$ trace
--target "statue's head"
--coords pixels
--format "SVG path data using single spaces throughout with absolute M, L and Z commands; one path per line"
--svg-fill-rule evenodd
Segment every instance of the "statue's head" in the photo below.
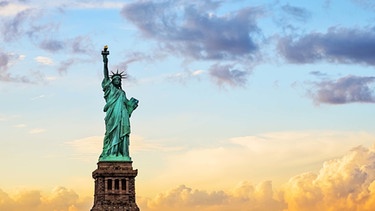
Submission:
M 115 77 L 112 77 L 112 82 L 115 87 L 121 87 L 121 77 L 117 77 L 119 76 Z
M 126 78 L 126 74 L 124 74 L 124 72 L 119 73 L 117 69 L 117 72 L 116 73 L 112 72 L 111 79 L 112 82 L 114 86 L 119 87 L 121 87 L 121 80 L 122 78 Z

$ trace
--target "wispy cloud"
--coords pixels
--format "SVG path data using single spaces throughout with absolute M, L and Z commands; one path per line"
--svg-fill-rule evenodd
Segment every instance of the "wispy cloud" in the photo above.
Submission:
M 300 64 L 309 63 L 313 63 L 321 61 L 340 63 L 351 63 L 371 65 L 375 65 L 375 32 L 371 29 L 345 28 L 338 28 L 334 27 L 329 29 L 326 33 L 318 33 L 314 32 L 297 38 L 291 37 L 283 37 L 279 39 L 277 49 L 278 47 L 279 52 L 288 62 Z
M 316 103 L 336 104 L 357 103 L 375 103 L 375 77 L 362 77 L 349 75 L 335 80 L 324 80 L 320 82 L 315 83 L 315 91 L 311 91 L 310 95 Z
M 305 22 L 307 20 L 311 17 L 311 14 L 307 9 L 299 7 L 293 6 L 289 5 L 291 4 L 286 4 L 281 7 L 281 10 L 290 16 L 299 21 Z
M 185 83 L 193 78 L 198 79 L 200 79 L 200 76 L 204 75 L 207 72 L 203 70 L 195 70 L 193 71 L 187 70 L 182 72 L 181 71 L 173 74 L 168 75 L 167 78 L 169 80 L 173 81 L 177 81 L 181 83 Z
M 25 10 L 30 9 L 30 6 L 26 4 L 20 3 L 18 3 L 23 1 L 16 2 L 12 1 L 1 1 L 0 4 L 0 16 L 2 16 L 7 17 L 16 15 L 16 14 Z
M 9 73 L 9 68 L 14 64 L 24 59 L 25 56 L 12 53 L 8 53 L 0 52 L 0 81 L 8 82 L 27 83 L 36 83 L 42 81 L 41 74 L 40 72 L 34 72 L 30 75 L 16 75 L 10 72 Z
M 352 132 L 328 131 L 312 131 L 290 132 L 280 132 L 260 134 L 249 136 L 233 138 L 219 146 L 214 146 L 205 148 L 189 149 L 183 149 L 175 153 L 169 153 L 166 166 L 154 180 L 156 182 L 162 186 L 167 185 L 165 181 L 174 181 L 174 183 L 188 181 L 190 185 L 198 185 L 202 188 L 210 188 L 230 185 L 232 181 L 241 181 L 250 174 L 254 180 L 262 180 L 265 178 L 276 178 L 280 183 L 280 179 L 287 179 L 285 175 L 291 175 L 307 170 L 305 169 L 317 170 L 321 162 L 340 156 L 353 147 L 353 143 L 365 145 L 369 145 L 373 142 L 375 135 L 370 133 Z M 212 179 L 212 175 L 221 175 L 219 181 Z M 191 177 L 189 172 L 195 172 L 195 178 Z M 257 173 L 253 175 L 251 169 L 257 169 Z M 234 176 L 232 172 L 237 172 Z M 255 175 L 263 175 L 260 177 Z
M 18 124 L 13 126 L 16 128 L 24 128 L 28 126 L 25 124 Z
M 124 2 L 112 1 L 84 1 L 80 2 L 74 1 L 63 1 L 63 3 L 59 2 L 54 6 L 60 6 L 60 9 L 68 9 L 66 8 L 73 9 L 121 9 L 125 4 Z
M 209 72 L 209 73 L 212 78 L 217 84 L 221 86 L 225 84 L 227 84 L 231 86 L 243 86 L 246 84 L 248 75 L 250 74 L 250 71 L 241 70 L 236 68 L 235 65 L 225 65 L 215 64 L 210 67 Z
M 100 154 L 102 149 L 103 143 L 103 136 L 93 136 L 71 141 L 65 142 L 66 145 L 71 147 L 76 153 L 75 158 L 84 161 L 89 161 L 96 160 Z M 154 143 L 150 141 L 145 141 L 141 136 L 131 135 L 131 142 L 132 152 L 147 151 L 156 151 L 160 152 L 161 151 L 165 152 L 172 151 L 177 151 L 181 149 L 180 147 L 173 147 L 163 146 L 159 144 Z
M 53 60 L 51 58 L 42 56 L 37 56 L 36 58 L 35 56 L 35 61 L 41 64 L 48 65 L 49 65 L 53 64 Z
M 259 48 L 255 37 L 259 35 L 260 31 L 255 22 L 264 11 L 260 8 L 255 8 L 249 7 L 240 9 L 224 15 L 220 15 L 215 11 L 220 7 L 220 2 L 210 1 L 203 2 L 199 1 L 163 1 L 159 2 L 147 1 L 141 2 L 136 2 L 125 5 L 121 12 L 123 16 L 134 24 L 146 38 L 157 41 L 159 43 L 158 47 L 172 55 L 178 55 L 185 59 L 209 61 L 231 61 L 236 60 L 240 69 L 243 64 L 241 61 L 252 61 L 253 57 L 258 53 Z M 229 77 L 228 80 L 220 80 L 222 84 L 231 83 L 243 83 L 243 80 L 232 80 Z M 245 72 L 244 70 L 238 70 L 230 73 Z M 248 74 L 241 74 L 243 79 Z M 217 65 L 212 65 L 211 68 L 218 67 Z M 229 75 L 233 79 L 233 73 Z
M 32 134 L 38 134 L 46 132 L 46 129 L 42 128 L 34 128 L 30 130 L 29 133 Z
M 1 21 L 2 25 L 1 29 L 2 35 L 3 40 L 7 42 L 14 41 L 29 33 L 35 34 L 35 31 L 33 31 L 33 26 L 36 26 L 33 24 L 31 24 L 39 14 L 38 15 L 39 11 L 35 9 L 26 9 L 28 10 L 23 10 L 17 13 L 15 16 L 7 18 Z

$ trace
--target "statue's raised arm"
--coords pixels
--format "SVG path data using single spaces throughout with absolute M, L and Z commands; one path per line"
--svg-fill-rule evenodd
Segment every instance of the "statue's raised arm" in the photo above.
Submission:
M 105 79 L 109 79 L 108 61 L 108 60 L 107 56 L 109 55 L 108 46 L 106 46 L 108 45 L 104 46 L 104 48 L 102 52 L 104 67 L 103 72 L 104 70 L 104 77 Z

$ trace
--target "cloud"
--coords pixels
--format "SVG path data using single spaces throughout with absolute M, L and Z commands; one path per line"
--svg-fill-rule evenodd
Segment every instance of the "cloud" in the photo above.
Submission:
M 375 91 L 374 87 L 375 81 L 375 77 L 366 77 L 354 76 L 350 75 L 338 79 L 334 81 L 326 80 L 316 83 L 315 87 L 317 90 L 310 94 L 316 103 L 337 104 L 356 103 L 354 102 L 363 103 L 375 103 Z
M 24 128 L 28 126 L 25 124 L 21 124 L 23 123 L 15 125 L 12 127 L 19 128 Z
M 46 132 L 47 131 L 43 128 L 36 128 L 32 129 L 28 132 L 31 134 L 38 134 Z
M 371 210 L 375 205 L 375 150 L 374 146 L 369 148 L 361 147 L 357 147 L 353 149 L 343 157 L 325 162 L 320 170 L 318 174 L 312 173 L 307 173 L 295 176 L 288 181 L 283 191 L 285 200 L 288 204 L 288 210 L 347 210 L 360 211 Z
M 292 6 L 291 6 L 288 4 L 281 6 L 282 11 L 291 16 L 295 19 L 299 21 L 305 22 L 305 21 L 311 17 L 311 13 L 305 9 L 300 7 Z
M 201 74 L 202 75 L 205 74 L 206 71 L 202 70 L 196 70 L 192 71 L 190 70 L 186 70 L 186 71 L 168 75 L 167 78 L 169 80 L 173 81 L 177 81 L 184 84 L 185 83 L 189 80 L 193 79 L 191 78 L 200 79 Z
M 5 192 L 0 189 L 0 210 L 13 211 L 25 210 L 32 211 L 49 211 L 53 210 L 58 211 L 80 211 L 89 210 L 92 205 L 92 198 L 79 198 L 79 195 L 72 190 L 70 190 L 64 187 L 56 187 L 51 193 L 45 194 L 38 190 L 23 190 L 19 192 L 12 196 Z
M 353 0 L 351 1 L 357 4 L 365 9 L 375 10 L 375 3 L 371 0 Z
M 88 1 L 86 2 L 69 2 L 69 4 L 67 3 L 64 4 L 64 7 L 69 7 L 75 9 L 121 9 L 124 5 L 126 3 L 121 2 L 109 1 Z
M 170 185 L 177 185 L 184 184 L 206 189 L 223 188 L 233 185 L 233 181 L 240 181 L 247 180 L 250 175 L 253 180 L 260 181 L 266 178 L 276 184 L 280 184 L 286 180 L 292 175 L 306 171 L 318 170 L 322 162 L 343 155 L 348 149 L 358 145 L 370 145 L 375 139 L 375 134 L 356 132 L 330 131 L 308 131 L 292 132 L 284 131 L 279 132 L 259 134 L 248 136 L 232 138 L 226 142 L 222 142 L 219 146 L 213 146 L 204 148 L 186 149 L 182 149 L 178 151 L 169 153 L 165 160 L 165 165 L 158 175 L 153 178 L 153 182 L 162 187 Z M 190 176 L 194 173 L 194 177 Z
M 211 59 L 215 60 L 230 59 L 244 56 L 255 52 L 258 48 L 253 39 L 250 35 L 258 33 L 258 28 L 254 22 L 261 12 L 258 8 L 245 8 L 224 16 L 218 16 L 213 13 L 215 9 L 211 2 L 201 4 L 197 2 L 181 4 L 184 1 L 178 1 L 174 3 L 165 1 L 158 3 L 150 1 L 143 1 L 125 5 L 121 13 L 126 18 L 137 26 L 145 37 L 159 41 L 163 48 L 180 55 L 189 56 L 196 59 Z
M 30 9 L 30 6 L 29 6 L 25 4 L 16 3 L 8 1 L 1 1 L 0 4 L 0 16 L 6 17 L 13 16 L 20 12 L 25 10 Z
M 61 74 L 66 73 L 68 71 L 69 67 L 76 63 L 77 62 L 76 59 L 70 58 L 72 59 L 68 59 L 61 62 L 60 63 L 58 67 L 58 72 Z
M 89 161 L 96 160 L 100 154 L 103 146 L 103 136 L 91 136 L 71 141 L 65 142 L 66 145 L 71 147 L 76 153 L 74 159 L 77 159 L 85 161 Z M 150 151 L 165 152 L 176 151 L 182 149 L 179 147 L 171 147 L 163 146 L 159 144 L 155 144 L 154 141 L 146 140 L 142 137 L 135 135 L 131 135 L 131 151 L 135 153 L 142 151 Z
M 12 53 L 8 53 L 0 52 L 0 81 L 8 82 L 27 83 L 35 83 L 39 82 L 43 80 L 40 72 L 32 72 L 32 74 L 27 76 L 25 75 L 15 75 L 14 73 L 10 73 L 9 70 L 10 67 L 17 62 L 24 59 L 25 56 Z
M 218 9 L 221 3 L 217 1 L 162 1 L 158 2 L 148 1 L 139 1 L 132 3 L 126 4 L 121 11 L 122 16 L 134 24 L 145 38 L 158 43 L 158 47 L 157 51 L 162 51 L 174 56 L 181 56 L 184 60 L 195 61 L 219 62 L 226 61 L 232 62 L 236 61 L 238 69 L 224 73 L 223 67 L 228 65 L 221 65 L 217 71 L 213 70 L 210 76 L 221 85 L 227 84 L 233 86 L 242 86 L 246 79 L 246 73 L 250 63 L 255 61 L 254 57 L 259 57 L 259 48 L 257 38 L 260 34 L 260 30 L 256 24 L 257 19 L 265 12 L 260 8 L 247 7 L 225 14 L 219 14 Z M 212 69 L 220 65 L 211 64 Z
M 286 205 L 274 198 L 275 197 L 271 182 L 267 181 L 259 184 L 255 187 L 247 183 L 242 183 L 231 192 L 215 191 L 208 192 L 203 190 L 193 189 L 183 185 L 163 193 L 158 194 L 154 199 L 142 199 L 138 202 L 142 210 L 152 211 L 153 210 L 163 210 L 168 211 L 177 210 L 186 211 L 190 210 L 211 211 L 238 210 L 245 210 L 260 211 L 273 210 L 275 211 L 284 209 Z
M 48 51 L 52 52 L 56 52 L 63 49 L 65 45 L 65 43 L 61 41 L 55 40 L 43 40 L 40 44 L 40 48 L 41 48 Z
M 71 141 L 65 142 L 65 144 L 71 147 L 76 153 L 73 158 L 74 159 L 78 159 L 84 161 L 91 161 L 97 159 L 101 152 L 103 141 L 103 137 L 101 136 L 90 136 L 92 137 L 88 137 Z
M 161 210 L 170 211 L 178 209 L 180 210 L 221 211 L 231 210 L 288 211 L 342 210 L 353 211 L 371 211 L 375 205 L 375 145 L 368 148 L 360 146 L 353 149 L 340 157 L 326 161 L 317 173 L 311 172 L 302 173 L 292 177 L 278 189 L 273 188 L 271 181 L 265 181 L 253 186 L 248 182 L 242 182 L 236 187 L 231 190 L 218 190 L 209 192 L 204 190 L 195 190 L 184 185 L 178 187 L 157 195 L 153 198 L 140 198 L 138 202 L 142 209 L 146 211 Z
M 68 38 L 64 40 L 61 40 L 46 38 L 40 42 L 39 47 L 44 50 L 51 52 L 57 52 L 65 50 L 75 54 L 87 54 L 93 51 L 93 46 L 91 40 L 88 36 L 77 36 L 73 38 Z
M 224 85 L 222 84 L 227 84 L 233 86 L 243 86 L 245 85 L 247 81 L 247 77 L 249 73 L 250 72 L 234 68 L 234 65 L 223 65 L 215 64 L 211 66 L 209 70 L 209 74 L 211 75 L 213 80 L 220 86 Z
M 289 142 L 270 150 L 270 146 L 287 141 L 291 137 L 292 133 L 274 133 L 248 137 L 241 137 L 231 140 L 236 144 L 252 150 L 252 154 L 265 153 L 272 156 L 280 150 L 298 161 L 302 157 L 312 155 L 303 150 L 300 157 L 286 149 L 299 144 L 298 150 L 303 149 L 318 154 L 329 146 L 331 152 L 340 151 L 338 157 L 336 152 L 332 158 L 319 162 L 319 169 L 291 175 L 280 187 L 274 187 L 273 182 L 268 180 L 252 184 L 246 180 L 225 188 L 220 187 L 220 183 L 225 180 L 225 174 L 210 174 L 210 180 L 215 180 L 216 186 L 207 189 L 202 182 L 196 189 L 186 185 L 177 185 L 152 197 L 141 197 L 138 192 L 137 203 L 142 211 L 154 211 L 158 210 L 171 211 L 179 210 L 184 211 L 192 210 L 211 211 L 243 210 L 262 211 L 309 211 L 322 210 L 371 211 L 375 205 L 375 145 L 368 147 L 358 146 L 344 152 L 335 145 L 330 145 L 338 140 L 353 145 L 353 140 L 347 140 L 353 138 L 359 143 L 364 143 L 371 139 L 373 144 L 374 136 L 370 137 L 365 134 L 357 134 L 343 133 L 339 135 L 326 133 L 310 138 L 308 133 L 302 133 L 296 134 L 293 143 Z M 73 211 L 80 211 L 89 210 L 93 202 L 93 197 L 82 198 L 73 190 L 58 186 L 49 193 L 44 193 L 38 190 L 23 190 L 11 195 L 0 189 L 0 210 L 15 211 L 21 210 L 36 211 L 64 210 Z M 236 154 L 216 154 L 224 158 L 221 160 L 213 154 L 208 154 L 206 149 L 206 156 L 197 157 L 196 161 L 203 162 L 207 164 L 216 160 L 219 165 L 226 164 L 222 161 L 229 159 L 230 165 L 238 165 L 234 160 L 230 160 Z M 190 172 L 185 182 L 189 182 L 195 178 L 200 177 L 200 172 L 178 159 L 179 166 Z M 274 163 L 279 159 L 272 157 L 273 166 L 266 166 L 262 165 L 258 168 L 247 166 L 250 170 L 249 177 L 263 168 L 271 169 L 276 167 L 279 163 Z M 231 170 L 224 166 L 229 174 L 232 182 L 238 180 L 234 177 L 240 172 Z M 243 155 L 251 153 L 246 150 L 238 156 L 245 160 L 249 159 Z M 321 140 L 323 136 L 329 139 L 336 137 L 334 141 Z M 206 166 L 206 171 L 210 171 L 213 167 Z M 173 180 L 167 180 L 169 188 Z M 253 162 L 263 162 L 260 158 Z M 311 145 L 312 138 L 316 143 Z M 313 146 L 311 150 L 307 148 Z M 236 148 L 240 150 L 244 148 Z
M 42 56 L 37 56 L 36 58 L 35 56 L 35 61 L 41 64 L 48 65 L 49 65 L 53 64 L 53 60 L 51 58 Z
M 4 41 L 9 42 L 14 41 L 25 35 L 29 32 L 32 33 L 36 33 L 31 30 L 33 25 L 32 23 L 34 19 L 38 16 L 38 11 L 34 9 L 27 9 L 19 12 L 13 17 L 11 17 L 7 18 L 2 21 L 2 26 L 1 30 L 3 39 Z
M 277 47 L 280 54 L 289 62 L 298 64 L 313 63 L 323 61 L 338 63 L 350 63 L 371 65 L 375 65 L 375 33 L 373 29 L 330 28 L 326 33 L 319 33 L 315 32 L 302 36 L 297 39 L 290 37 L 283 37 L 278 40 L 278 45 Z

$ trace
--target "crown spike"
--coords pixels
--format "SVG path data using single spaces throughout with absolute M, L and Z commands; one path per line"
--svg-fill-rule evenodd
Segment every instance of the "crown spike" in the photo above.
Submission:
M 113 79 L 115 77 L 120 77 L 122 79 L 127 77 L 127 75 L 125 71 L 123 71 L 119 73 L 118 68 L 116 71 L 116 73 L 115 73 L 112 71 L 111 70 L 112 74 L 110 77 Z

